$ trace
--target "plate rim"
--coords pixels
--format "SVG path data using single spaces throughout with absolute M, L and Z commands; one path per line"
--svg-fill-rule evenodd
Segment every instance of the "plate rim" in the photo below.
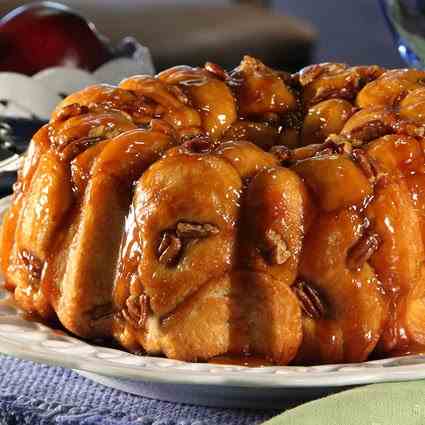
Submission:
M 29 321 L 15 305 L 15 314 L 2 314 L 1 307 L 12 303 L 10 299 L 0 298 L 0 353 L 40 363 L 80 370 L 96 374 L 125 380 L 151 382 L 161 384 L 169 384 L 261 388 L 305 388 L 340 387 L 385 382 L 425 379 L 425 355 L 413 355 L 373 360 L 367 362 L 309 366 L 243 367 L 245 366 L 186 362 L 159 357 L 134 355 L 123 350 L 96 345 L 37 322 Z M 117 357 L 136 358 L 144 364 L 140 365 L 121 364 L 105 358 L 76 354 L 70 355 L 46 346 L 42 347 L 27 341 L 22 341 L 2 332 L 2 325 L 7 325 L 7 321 L 12 322 L 14 327 L 26 332 L 23 323 L 30 324 L 44 337 L 43 341 L 48 340 L 49 336 L 59 336 L 79 347 L 89 347 L 90 354 L 95 354 L 98 350 L 117 353 Z M 13 197 L 0 198 L 0 217 Z M 7 292 L 0 281 L 0 295 Z
M 119 379 L 167 384 L 204 385 L 265 388 L 301 388 L 340 387 L 385 382 L 415 380 L 425 378 L 425 355 L 416 355 L 390 358 L 360 363 L 312 366 L 305 367 L 299 366 L 283 366 L 250 368 L 242 366 L 234 366 L 200 363 L 178 362 L 182 364 L 182 369 L 176 369 L 177 365 L 173 365 L 174 360 L 144 356 L 139 356 L 116 349 L 106 348 L 130 357 L 134 356 L 140 359 L 160 359 L 162 363 L 171 362 L 170 366 L 160 367 L 116 364 L 105 359 L 97 358 L 85 358 L 80 355 L 67 355 L 53 350 L 44 352 L 30 348 L 24 343 L 19 344 L 14 340 L 0 335 L 0 351 L 5 354 L 40 363 L 80 370 Z M 80 340 L 64 333 L 68 339 L 72 339 L 90 347 L 104 349 L 105 347 L 97 346 Z M 413 359 L 413 364 L 384 364 L 397 362 L 399 359 L 406 363 Z M 195 369 L 200 365 L 208 365 L 210 370 Z M 39 324 L 44 327 L 53 332 L 52 328 Z M 329 370 L 319 371 L 327 368 L 336 368 Z M 279 373 L 283 369 L 289 373 Z

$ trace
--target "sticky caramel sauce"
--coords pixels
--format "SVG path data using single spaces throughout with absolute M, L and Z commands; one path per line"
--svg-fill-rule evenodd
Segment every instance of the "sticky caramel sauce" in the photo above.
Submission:
M 42 155 L 48 148 L 49 142 L 47 124 L 41 128 L 34 136 L 30 143 L 28 150 L 24 158 L 23 166 L 18 172 L 18 179 L 14 186 L 14 193 L 12 199 L 12 203 L 9 209 L 5 213 L 2 218 L 1 234 L 1 269 L 4 273 L 6 278 L 5 285 L 6 289 L 13 291 L 16 286 L 8 280 L 7 276 L 9 268 L 17 266 L 15 262 L 11 263 L 13 255 L 12 251 L 16 235 L 16 231 L 21 213 L 23 209 L 25 201 L 25 195 L 29 188 L 34 174 Z
M 387 357 L 398 357 L 412 355 L 425 355 L 425 345 L 416 344 L 412 343 L 403 348 L 398 349 L 393 351 L 388 355 L 384 356 Z
M 207 362 L 211 364 L 230 365 L 242 366 L 251 367 L 262 367 L 275 366 L 276 364 L 269 360 L 264 357 L 252 355 L 239 356 L 235 355 L 223 355 L 214 357 Z
M 115 305 L 118 310 L 124 308 L 126 301 L 131 294 L 141 294 L 143 290 L 138 275 L 138 267 L 141 255 L 141 250 L 138 238 L 138 232 L 133 205 L 131 205 L 130 210 L 125 222 L 125 230 L 120 250 L 120 254 L 118 262 L 118 272 L 113 291 L 113 297 Z
M 14 198 L 11 206 L 5 213 L 2 218 L 2 224 L 0 236 L 1 236 L 1 267 L 6 276 L 6 288 L 9 290 L 13 290 L 15 286 L 10 282 L 7 281 L 7 271 L 10 266 L 11 255 L 15 239 L 15 234 L 17 223 L 22 206 L 24 195 L 20 194 Z

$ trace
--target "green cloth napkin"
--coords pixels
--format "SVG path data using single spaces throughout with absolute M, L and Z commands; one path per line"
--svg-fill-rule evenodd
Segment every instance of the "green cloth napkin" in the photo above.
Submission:
M 345 391 L 303 404 L 267 421 L 262 425 L 425 425 L 425 380 L 415 381 L 377 384 L 360 387 Z

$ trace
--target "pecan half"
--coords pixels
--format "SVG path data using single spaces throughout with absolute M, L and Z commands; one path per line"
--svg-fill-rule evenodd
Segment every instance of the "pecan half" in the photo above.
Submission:
M 266 234 L 266 249 L 268 260 L 271 264 L 283 265 L 291 256 L 291 253 L 285 241 L 281 235 L 274 230 L 270 229 Z
M 375 233 L 367 233 L 348 251 L 347 258 L 347 266 L 351 271 L 360 270 L 364 263 L 369 260 L 374 253 L 378 250 L 380 243 L 380 237 Z
M 315 64 L 307 66 L 299 71 L 296 75 L 298 78 L 301 85 L 305 86 L 311 83 L 318 78 L 324 74 L 331 75 L 340 72 L 344 71 L 349 67 L 345 64 L 341 63 L 322 63 L 320 64 Z
M 161 264 L 170 265 L 176 263 L 179 257 L 182 248 L 182 244 L 181 240 L 177 237 L 173 231 L 165 231 L 162 238 L 158 248 L 159 261 Z
M 122 131 L 118 128 L 117 129 L 113 123 L 106 125 L 101 125 L 91 128 L 88 133 L 88 137 L 91 138 L 103 138 L 105 139 L 112 138 L 119 135 Z
M 70 161 L 90 147 L 103 140 L 101 137 L 86 137 L 79 139 L 75 140 L 62 147 L 63 149 L 59 152 L 59 156 L 61 160 L 66 161 Z
M 190 102 L 189 98 L 183 91 L 180 87 L 173 85 L 169 85 L 168 87 L 168 91 L 174 95 L 179 102 L 185 105 L 188 105 Z
M 78 104 L 79 103 L 74 103 L 65 106 L 59 111 L 56 117 L 57 122 L 58 121 L 64 121 L 72 117 L 80 115 L 86 114 L 89 112 L 89 108 L 87 106 Z
M 149 312 L 149 297 L 145 294 L 139 295 L 141 296 L 131 295 L 126 301 L 126 307 L 122 310 L 122 314 L 127 321 L 137 328 L 143 328 L 147 320 Z
M 292 156 L 292 152 L 291 151 L 287 146 L 283 145 L 276 145 L 271 148 L 269 152 L 277 157 L 277 158 L 281 163 L 285 163 L 291 160 Z
M 222 80 L 226 80 L 228 78 L 228 74 L 227 73 L 223 68 L 216 64 L 211 62 L 206 62 L 204 66 L 204 69 L 209 72 L 213 74 L 217 77 Z
M 202 153 L 210 153 L 212 145 L 210 141 L 207 136 L 198 133 L 194 135 L 186 135 L 182 147 L 191 153 L 201 154 Z
M 305 146 L 298 148 L 292 150 L 292 159 L 295 161 L 306 159 L 316 156 L 322 149 L 323 151 L 323 144 L 310 144 L 312 145 Z
M 334 153 L 332 149 L 328 146 L 323 143 L 319 144 L 313 144 L 294 149 L 292 151 L 292 156 L 291 160 L 296 161 L 307 159 L 320 155 L 326 155 L 326 154 L 330 155 Z
M 337 98 L 346 99 L 350 100 L 354 98 L 357 92 L 360 85 L 360 77 L 355 73 L 353 73 L 348 70 L 344 73 L 344 79 L 342 73 L 338 76 L 340 84 L 336 84 L 325 80 L 327 79 L 322 79 L 315 92 L 309 102 L 309 106 L 310 106 L 324 100 L 328 99 Z
M 350 137 L 362 140 L 362 141 L 367 142 L 374 140 L 378 138 L 394 132 L 394 127 L 396 126 L 397 122 L 394 117 L 394 123 L 388 122 L 381 119 L 372 120 L 363 124 L 363 125 L 352 129 L 349 133 Z
M 356 148 L 352 152 L 352 157 L 357 163 L 371 183 L 375 183 L 379 175 L 377 166 L 373 159 L 368 156 L 363 149 Z
M 165 121 L 161 119 L 153 119 L 149 121 L 149 127 L 151 131 L 157 131 L 166 135 L 173 136 L 171 137 L 176 138 L 176 134 L 175 130 L 170 124 Z
M 179 238 L 190 239 L 196 239 L 205 238 L 215 234 L 219 233 L 219 229 L 215 226 L 210 224 L 200 224 L 185 222 L 179 222 L 177 225 L 176 233 Z
M 326 313 L 326 307 L 317 290 L 308 283 L 304 281 L 298 281 L 293 287 L 293 291 L 299 300 L 302 311 L 309 317 L 313 319 L 319 319 L 324 317 Z
M 332 153 L 339 154 L 345 154 L 350 155 L 352 152 L 354 147 L 361 145 L 362 141 L 355 139 L 349 139 L 343 136 L 335 134 L 330 134 L 327 138 L 323 144 L 323 149 L 331 149 Z

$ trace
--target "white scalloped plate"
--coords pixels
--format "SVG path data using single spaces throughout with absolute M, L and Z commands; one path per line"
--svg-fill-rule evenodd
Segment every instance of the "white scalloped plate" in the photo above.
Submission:
M 79 373 L 102 384 L 136 394 L 158 399 L 196 404 L 233 407 L 277 407 L 293 402 L 314 398 L 352 386 L 380 382 L 412 380 L 425 378 L 425 356 L 408 356 L 354 364 L 316 366 L 308 367 L 283 366 L 248 368 L 243 366 L 190 363 L 162 358 L 145 356 L 138 356 L 119 350 L 99 346 L 80 340 L 65 333 L 25 319 L 19 310 L 7 296 L 5 290 L 0 287 L 0 352 L 25 359 L 74 369 Z M 9 199 L 5 198 L 0 201 L 0 213 L 8 206 Z

